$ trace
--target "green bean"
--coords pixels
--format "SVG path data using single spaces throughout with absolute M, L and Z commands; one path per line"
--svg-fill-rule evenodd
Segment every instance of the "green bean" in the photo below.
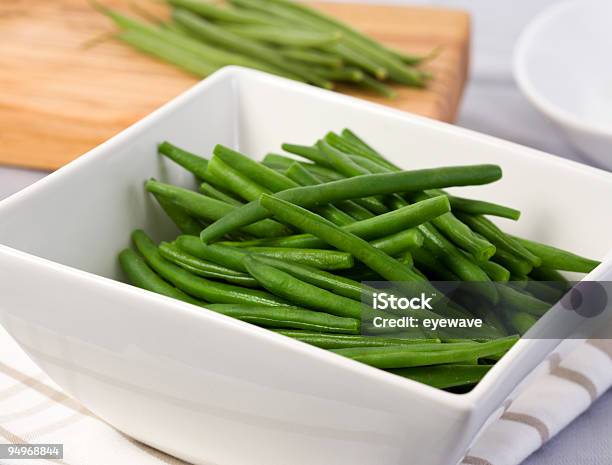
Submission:
M 441 234 L 433 224 L 427 223 L 418 226 L 418 229 L 422 234 L 424 238 L 424 245 L 429 254 L 433 254 L 436 258 L 433 262 L 430 257 L 423 255 L 421 263 L 438 275 L 449 281 L 452 276 L 464 281 L 484 282 L 489 281 L 487 273 L 473 261 L 471 257 L 455 247 L 445 236 Z M 397 196 L 390 198 L 390 204 L 395 208 L 403 208 L 407 203 L 403 198 Z M 484 287 L 486 295 L 490 301 L 497 302 L 497 296 L 493 288 L 488 287 Z M 448 270 L 443 270 L 443 268 L 448 268 Z
M 159 153 L 169 158 L 173 161 L 192 173 L 200 179 L 204 179 L 208 164 L 208 160 L 171 144 L 170 142 L 166 141 L 158 146 Z
M 390 162 L 353 132 L 350 129 L 344 128 L 341 134 L 344 139 L 349 142 L 358 149 L 350 152 L 383 164 L 394 170 L 400 170 L 397 166 Z
M 258 162 L 240 153 L 222 145 L 217 145 L 214 150 L 214 155 L 237 171 L 264 186 L 272 192 L 276 192 L 300 186 L 296 182 Z
M 143 259 L 136 253 L 128 249 L 120 253 L 120 262 L 130 281 L 135 285 L 154 292 L 198 305 L 240 320 L 264 326 L 279 328 L 303 329 L 313 331 L 329 331 L 335 333 L 345 333 L 354 334 L 359 332 L 359 321 L 355 319 L 343 318 L 323 313 L 300 309 L 295 307 L 268 307 L 249 305 L 206 304 L 191 297 L 163 280 L 149 268 Z
M 317 31 L 329 31 L 329 27 L 324 29 L 314 26 L 308 21 L 291 11 L 279 8 L 274 8 L 270 5 L 259 0 L 229 0 L 234 5 L 246 9 L 265 14 L 277 19 L 280 22 L 305 29 Z M 363 54 L 353 46 L 348 46 L 343 39 L 340 43 L 328 45 L 326 49 L 340 56 L 348 62 L 363 68 L 374 74 L 377 78 L 382 79 L 387 77 L 387 70 L 374 59 Z
M 501 265 L 509 270 L 512 274 L 517 275 L 529 275 L 534 269 L 532 265 L 527 261 L 521 258 L 515 256 L 511 253 L 503 249 L 497 249 L 495 254 L 491 260 Z
M 354 280 L 341 276 L 336 275 L 310 266 L 277 259 L 262 255 L 257 255 L 258 260 L 268 265 L 272 266 L 293 276 L 303 281 L 323 289 L 334 292 L 334 293 L 357 301 L 361 300 L 363 295 L 370 294 L 377 291 Z
M 287 169 L 284 174 L 298 184 L 303 186 L 320 184 L 321 182 L 303 166 L 297 163 L 293 163 L 290 168 Z M 315 211 L 334 223 L 341 226 L 355 222 L 353 218 L 331 203 L 317 208 Z
M 153 194 L 154 196 L 161 207 L 167 215 L 183 234 L 194 235 L 199 235 L 199 234 L 203 228 L 202 224 L 192 217 L 184 210 L 162 196 Z
M 241 250 L 297 263 L 312 266 L 316 268 L 330 270 L 338 270 L 351 268 L 354 264 L 353 257 L 348 253 L 330 250 L 289 248 L 269 247 L 246 247 Z
M 382 215 L 353 223 L 341 227 L 346 231 L 366 240 L 373 240 L 407 230 L 426 222 L 432 218 L 449 211 L 450 207 L 442 196 L 400 208 Z M 325 247 L 325 242 L 310 234 L 298 234 L 298 235 L 233 243 L 225 243 L 236 247 L 261 246 L 293 247 L 300 248 L 320 248 Z
M 343 317 L 350 317 L 359 319 L 361 315 L 361 302 L 337 295 L 300 280 L 285 272 L 268 265 L 251 255 L 247 255 L 243 262 L 249 273 L 265 288 L 273 294 L 301 306 Z
M 475 259 L 479 263 L 488 261 L 496 252 L 496 247 L 487 240 L 476 234 L 465 224 L 460 220 L 451 212 L 430 220 L 436 228 L 440 232 L 456 245 L 471 254 Z M 414 200 L 423 200 L 429 198 L 428 194 L 418 193 L 410 197 Z
M 317 147 L 306 146 L 284 143 L 282 146 L 283 149 L 290 153 L 296 154 L 315 162 L 315 166 L 320 165 L 324 167 L 331 168 L 337 171 L 334 165 L 322 151 Z M 370 211 L 379 214 L 385 213 L 387 210 L 384 204 L 377 199 L 367 198 L 355 198 L 353 201 L 367 211 Z M 340 180 L 346 177 L 341 174 Z
M 478 285 L 475 287 L 464 289 L 466 291 L 458 295 L 455 294 L 454 300 L 464 308 L 469 308 L 473 318 L 475 316 L 483 321 L 486 327 L 496 331 L 500 335 L 504 336 L 508 334 L 506 327 L 501 317 L 504 309 L 493 307 L 487 302 L 482 299 L 481 293 L 476 292 L 480 290 L 480 286 Z M 473 333 L 469 335 L 473 338 L 477 335 Z
M 120 253 L 119 258 L 120 264 L 130 283 L 137 287 L 170 297 L 196 305 L 201 305 L 201 303 L 187 294 L 178 289 L 162 279 L 152 270 L 148 266 L 143 258 L 137 253 L 130 249 L 125 249 Z
M 540 281 L 557 282 L 562 284 L 566 284 L 567 280 L 562 274 L 555 270 L 550 269 L 545 267 L 540 267 L 538 268 L 534 268 L 528 275 L 533 278 Z
M 337 150 L 323 140 L 317 142 L 316 146 L 320 155 L 318 158 L 322 157 L 329 166 L 343 175 L 347 177 L 355 177 L 370 174 L 368 171 L 355 163 L 341 151 Z M 360 198 L 362 202 L 368 201 L 363 206 L 377 214 L 381 214 L 388 211 L 381 199 L 373 197 Z
M 239 303 L 267 306 L 277 306 L 286 304 L 285 301 L 266 292 L 208 280 L 194 275 L 166 260 L 160 255 L 158 249 L 148 236 L 142 230 L 137 230 L 132 235 L 132 239 L 139 251 L 144 257 L 148 265 L 163 278 L 191 296 L 215 303 Z
M 277 55 L 275 51 L 267 47 L 259 45 L 253 42 L 245 41 L 242 37 L 222 28 L 217 26 L 186 10 L 180 9 L 173 10 L 173 17 L 174 21 L 186 28 L 195 35 L 206 41 L 210 41 L 229 49 L 239 53 L 245 53 L 257 59 L 265 62 L 281 70 L 286 74 L 296 80 L 303 80 L 324 88 L 330 89 L 334 86 L 330 82 L 320 78 L 305 67 L 294 64 L 287 64 L 287 62 Z
M 270 211 L 277 217 L 301 230 L 315 235 L 337 249 L 350 253 L 386 279 L 392 281 L 422 281 L 422 278 L 408 267 L 403 266 L 390 256 L 372 246 L 364 240 L 353 234 L 336 226 L 319 216 L 299 206 L 290 203 L 284 200 L 263 193 L 260 199 L 261 206 Z
M 424 236 L 424 246 L 432 253 L 454 273 L 463 281 L 484 282 L 490 281 L 486 273 L 476 264 L 458 250 L 443 235 L 437 234 L 437 230 L 432 224 L 424 224 L 418 228 Z
M 380 347 L 429 343 L 436 344 L 440 343 L 440 339 L 409 339 L 389 338 L 354 335 L 346 335 L 326 334 L 315 332 L 288 330 L 275 330 L 273 331 L 285 336 L 293 338 L 314 346 L 326 349 L 333 349 L 363 347 Z
M 346 138 L 340 135 L 330 131 L 324 137 L 325 141 L 337 149 L 347 154 L 356 155 L 379 165 L 387 171 L 390 169 L 395 171 L 395 167 L 381 160 L 380 157 L 374 154 L 372 149 L 364 147 L 363 145 L 354 141 L 350 137 Z
M 244 205 L 242 202 L 209 184 L 207 183 L 202 183 L 199 189 L 200 193 L 212 198 L 234 206 L 240 206 Z
M 326 250 L 268 247 L 250 247 L 240 249 L 217 244 L 205 245 L 194 236 L 179 236 L 176 240 L 176 245 L 185 252 L 201 259 L 213 262 L 236 271 L 245 272 L 247 271 L 242 262 L 244 256 L 253 253 L 264 256 L 321 269 L 346 269 L 353 266 L 353 259 L 348 253 Z
M 541 260 L 541 266 L 551 269 L 576 272 L 589 273 L 601 263 L 598 261 L 583 257 L 555 247 L 537 242 L 516 237 L 512 238 L 518 242 Z
M 184 235 L 178 237 L 175 241 L 176 246 L 181 250 L 191 255 L 199 258 L 225 267 L 236 271 L 246 273 L 247 271 L 242 262 L 244 257 L 247 252 L 239 250 L 233 247 L 221 246 L 215 244 L 209 245 L 204 245 L 197 237 Z
M 528 278 L 527 276 L 517 275 L 512 275 L 510 279 L 510 286 L 520 291 L 526 290 Z
M 353 83 L 362 81 L 365 76 L 363 72 L 359 69 L 355 67 L 346 66 L 341 68 L 336 69 L 332 68 L 327 68 L 319 67 L 313 68 L 313 71 L 318 74 L 322 77 L 334 81 L 344 81 Z
M 250 287 L 257 287 L 257 282 L 253 278 L 245 273 L 235 271 L 235 270 L 206 261 L 186 253 L 181 250 L 175 245 L 170 243 L 162 242 L 159 246 L 159 252 L 161 256 L 167 260 L 196 275 L 208 278 L 219 279 L 226 281 L 230 283 Z
M 526 290 L 535 297 L 548 303 L 555 303 L 559 301 L 564 294 L 566 290 L 565 288 L 558 286 L 558 282 L 550 283 L 543 282 L 534 280 L 528 277 Z
M 320 184 L 320 180 L 318 179 L 305 168 L 301 165 L 297 163 L 294 163 L 286 170 L 285 175 L 300 185 L 304 186 Z M 356 222 L 352 217 L 333 204 L 329 204 L 318 208 L 318 213 L 322 215 L 325 218 L 340 226 Z M 347 204 L 352 201 L 344 201 L 343 207 L 351 209 L 353 204 Z
M 322 182 L 304 166 L 297 162 L 293 162 L 285 171 L 285 175 L 291 179 L 292 179 L 298 184 L 304 186 L 321 184 Z
M 223 24 L 224 28 L 242 37 L 285 47 L 288 46 L 304 48 L 317 47 L 323 47 L 337 42 L 341 39 L 341 34 L 333 32 L 327 32 L 290 28 L 286 26 L 274 25 L 233 25 Z M 289 54 L 284 56 L 292 58 Z M 281 48 L 280 53 L 282 54 L 283 50 Z
M 430 195 L 448 195 L 453 211 L 458 211 L 464 213 L 475 215 L 489 215 L 511 219 L 517 221 L 520 217 L 520 211 L 512 208 L 497 204 L 484 201 L 469 199 L 450 195 L 442 190 L 432 190 L 425 192 Z
M 269 12 L 282 14 L 283 10 L 286 17 L 314 28 L 334 31 L 339 30 L 343 35 L 343 41 L 362 56 L 379 63 L 387 69 L 391 78 L 406 85 L 423 86 L 423 79 L 419 71 L 406 65 L 387 51 L 380 45 L 341 22 L 329 17 L 306 6 L 292 2 L 275 0 L 271 2 L 263 2 Z
M 336 19 L 309 7 L 305 5 L 285 0 L 272 0 L 273 4 L 282 5 L 299 13 L 309 19 L 308 23 L 317 26 L 329 28 L 340 31 L 346 39 L 350 39 L 350 43 L 359 51 L 363 54 L 382 63 L 389 71 L 390 77 L 400 82 L 412 85 L 421 85 L 421 78 L 417 70 L 407 65 L 404 61 L 406 57 L 399 58 L 396 51 L 392 51 L 383 45 Z
M 383 194 L 392 194 L 397 192 L 418 191 L 436 187 L 474 185 L 490 183 L 501 178 L 501 169 L 494 165 L 475 165 L 471 166 L 451 167 L 442 168 L 367 175 L 335 181 L 314 186 L 307 186 L 290 189 L 275 194 L 280 199 L 306 207 L 367 196 Z M 203 231 L 201 235 L 202 241 L 206 243 L 216 239 L 231 231 L 269 217 L 270 213 L 256 202 L 251 202 L 217 221 Z
M 491 365 L 472 365 L 451 364 L 447 365 L 440 365 L 420 367 L 401 368 L 388 371 L 394 374 L 440 389 L 447 389 L 455 387 L 470 386 L 477 384 L 491 368 Z
M 391 99 L 396 98 L 398 94 L 395 89 L 389 86 L 384 84 L 378 80 L 371 77 L 365 74 L 361 80 L 357 81 L 357 85 L 367 90 L 372 91 L 385 97 Z
M 276 167 L 282 169 L 283 171 L 289 168 L 293 162 L 297 162 L 317 177 L 321 177 L 325 179 L 334 180 L 342 179 L 343 177 L 334 171 L 324 167 L 311 163 L 307 163 L 279 154 L 270 153 L 265 156 L 262 163 L 269 167 Z
M 510 271 L 505 268 L 497 263 L 490 261 L 486 261 L 478 264 L 489 277 L 492 281 L 501 282 L 505 282 L 509 281 L 510 277 Z
M 177 54 L 183 53 L 191 56 L 202 63 L 217 68 L 231 64 L 249 67 L 263 71 L 281 75 L 285 75 L 283 72 L 256 60 L 208 45 L 183 34 L 175 29 L 154 27 L 150 25 L 108 9 L 102 8 L 103 12 L 128 34 L 133 33 L 140 37 L 140 44 L 147 42 L 151 45 L 163 43 L 174 48 Z M 152 47 L 148 52 L 180 66 L 180 63 L 174 62 L 170 53 L 171 49 L 167 48 L 166 56 L 160 56 Z M 194 68 L 193 72 L 200 74 L 199 68 Z
M 426 272 L 428 278 L 432 276 L 436 279 L 442 281 L 460 281 L 460 278 L 439 261 L 437 257 L 425 248 L 420 248 L 410 251 L 415 261 L 416 266 Z
M 338 69 L 343 66 L 343 60 L 336 55 L 320 51 L 297 48 L 281 48 L 279 51 L 280 55 L 292 60 L 303 62 L 304 64 L 328 67 Z
M 178 49 L 165 41 L 153 35 L 135 30 L 127 30 L 122 32 L 117 36 L 120 40 L 144 53 L 174 65 L 200 78 L 206 77 L 218 70 L 220 66 L 205 62 L 197 55 L 189 51 Z
M 344 42 L 330 45 L 325 48 L 326 51 L 336 54 L 342 58 L 346 63 L 362 69 L 372 74 L 378 79 L 386 79 L 388 76 L 388 70 L 379 63 L 364 55 L 355 50 Z
M 211 178 L 215 178 L 221 186 L 233 193 L 248 201 L 256 200 L 262 193 L 269 193 L 270 191 L 224 162 L 215 154 L 208 164 L 207 175 Z
M 334 171 L 336 171 L 327 159 L 316 146 L 308 146 L 296 144 L 283 143 L 281 147 L 285 151 L 308 159 L 319 165 L 332 169 Z
M 212 3 L 199 0 L 165 0 L 171 5 L 175 7 L 183 8 L 206 18 L 238 24 L 245 25 L 257 25 L 257 26 L 274 24 L 275 22 L 265 15 L 255 13 L 247 10 L 232 8 L 224 8 L 216 6 Z
M 242 177 L 242 182 L 237 184 L 235 190 L 244 190 L 249 196 L 248 200 L 252 200 L 257 197 L 260 193 L 267 192 L 275 192 L 299 186 L 300 184 L 290 178 L 271 169 L 251 159 L 240 153 L 223 146 L 217 145 L 214 151 L 215 155 L 211 163 L 213 166 L 208 170 L 213 174 L 212 169 L 216 168 L 215 163 L 222 167 L 224 173 L 217 169 L 214 173 L 220 178 L 229 177 L 232 172 L 236 173 L 236 177 Z M 323 205 L 315 210 L 336 224 L 343 225 L 354 221 L 352 218 L 330 205 Z M 258 180 L 265 189 L 248 189 L 249 185 L 260 186 L 254 183 L 251 179 Z M 219 160 L 226 162 L 221 166 Z
M 452 214 L 452 211 L 431 220 L 435 228 L 429 228 L 428 231 L 434 243 L 446 243 L 440 235 L 441 233 L 458 246 L 469 252 L 475 258 L 477 262 L 485 262 L 495 254 L 495 246 L 488 241 L 477 234 L 473 233 L 471 229 Z M 361 166 L 361 169 L 370 172 L 384 172 L 390 169 L 375 161 L 361 157 L 361 163 L 365 163 L 368 167 Z M 431 197 L 431 196 L 422 192 L 413 194 L 412 193 L 411 200 L 423 200 Z M 328 133 L 327 138 L 338 145 L 343 147 L 343 144 L 336 134 Z M 396 196 L 391 203 L 398 207 L 406 203 Z M 353 158 L 359 163 L 359 155 Z M 468 268 L 474 269 L 474 267 L 468 266 Z M 340 153 L 338 149 L 333 149 Z M 350 157 L 345 154 L 345 158 Z
M 510 312 L 508 316 L 509 323 L 518 334 L 523 335 L 537 322 L 537 318 L 530 314 L 525 312 Z
M 389 172 L 394 171 L 383 165 L 379 163 L 368 158 L 363 157 L 359 155 L 347 154 L 351 159 L 354 162 L 370 172 L 372 174 Z
M 371 366 L 388 369 L 432 365 L 466 362 L 505 352 L 516 342 L 516 338 L 505 338 L 481 343 L 420 344 L 384 347 L 372 347 L 337 349 L 331 349 L 336 353 Z
M 206 307 L 211 310 L 244 321 L 264 327 L 278 328 L 299 329 L 323 333 L 328 332 L 346 334 L 355 334 L 359 332 L 359 320 L 352 318 L 340 317 L 326 313 L 313 311 L 291 306 L 284 306 L 268 307 L 252 305 L 241 305 L 213 304 Z
M 202 219 L 215 221 L 238 210 L 243 207 L 235 207 L 225 203 L 202 195 L 192 191 L 153 180 L 148 180 L 145 185 L 149 192 L 163 196 L 178 205 L 190 214 Z M 288 229 L 284 226 L 271 220 L 265 220 L 242 228 L 244 231 L 257 237 L 266 237 L 287 235 Z
M 395 256 L 403 252 L 410 251 L 423 245 L 424 238 L 418 229 L 414 228 L 403 231 L 372 241 L 371 245 L 391 256 Z
M 351 150 L 344 139 L 331 132 L 326 135 L 325 140 L 337 150 L 343 153 L 346 157 L 350 158 L 351 162 L 359 167 L 363 174 L 373 174 L 386 173 L 396 171 L 378 162 L 360 155 L 354 155 L 346 152 L 346 150 Z M 398 195 L 394 194 L 385 198 L 386 203 L 393 206 L 394 209 L 400 208 L 408 205 L 409 204 Z M 335 141 L 335 145 L 331 144 Z
M 551 308 L 551 304 L 543 301 L 525 292 L 520 291 L 507 285 L 499 285 L 497 288 L 503 302 L 509 305 L 519 311 L 521 311 L 540 318 L 543 315 Z
M 409 65 L 417 65 L 438 55 L 440 51 L 439 47 L 434 48 L 433 50 L 424 55 L 416 55 L 407 53 L 401 50 L 398 50 L 394 48 L 385 47 L 388 51 L 403 62 Z
M 457 213 L 458 218 L 465 223 L 474 231 L 482 235 L 497 247 L 505 250 L 529 262 L 532 266 L 537 267 L 541 265 L 541 259 L 532 253 L 516 240 L 499 229 L 496 225 L 486 218 L 482 216 L 474 216 L 461 213 Z

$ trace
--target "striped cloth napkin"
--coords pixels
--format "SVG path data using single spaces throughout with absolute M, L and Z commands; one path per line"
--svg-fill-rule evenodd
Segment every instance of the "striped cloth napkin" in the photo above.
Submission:
M 0 329 L 0 443 L 28 444 L 63 444 L 64 459 L 52 462 L 73 465 L 103 465 L 119 463 L 128 463 L 134 465 L 183 464 L 186 463 L 129 438 L 108 425 L 67 395 L 33 364 L 4 330 Z M 612 340 L 592 340 L 582 344 L 562 360 L 557 355 L 549 358 L 550 370 L 536 380 L 516 399 L 508 406 L 500 419 L 492 423 L 461 462 L 470 465 L 517 465 L 583 412 L 612 385 Z M 40 465 L 45 461 L 22 459 L 1 461 L 21 465 Z

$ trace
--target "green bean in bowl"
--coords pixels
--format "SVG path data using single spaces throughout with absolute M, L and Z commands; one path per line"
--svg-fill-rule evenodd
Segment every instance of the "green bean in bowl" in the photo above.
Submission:
M 282 145 L 291 155 L 270 154 L 262 162 L 219 144 L 208 157 L 194 154 L 168 141 L 160 142 L 158 155 L 192 173 L 198 191 L 154 180 L 145 180 L 145 189 L 176 226 L 178 232 L 157 245 L 142 229 L 132 233 L 133 248 L 119 252 L 119 262 L 128 281 L 135 286 L 273 331 L 278 334 L 402 377 L 454 392 L 464 392 L 478 383 L 491 367 L 562 297 L 568 284 L 563 272 L 589 273 L 599 262 L 539 242 L 505 233 L 502 221 L 519 221 L 520 212 L 510 206 L 450 194 L 444 189 L 491 184 L 502 179 L 502 168 L 495 165 L 446 166 L 404 171 L 348 128 L 338 133 L 330 132 L 308 146 L 288 142 Z M 465 285 L 485 285 L 484 291 L 449 294 L 435 293 L 435 307 L 409 308 L 417 321 L 434 321 L 433 327 L 415 327 L 392 331 L 372 325 L 371 315 L 398 317 L 392 309 L 374 309 L 380 282 L 393 288 L 438 290 L 441 281 Z M 245 37 L 264 37 L 271 43 L 279 37 L 271 25 L 255 23 L 231 26 L 230 30 Z M 482 320 L 486 328 L 458 336 L 440 323 L 448 318 L 463 322 Z M 312 43 L 334 43 L 331 33 L 309 34 L 294 33 L 290 40 Z M 503 304 L 504 314 L 486 313 L 486 305 Z M 210 15 L 234 14 L 212 8 L 204 13 Z M 172 5 L 196 5 L 190 0 L 172 0 Z M 241 20 L 260 17 L 254 9 Z

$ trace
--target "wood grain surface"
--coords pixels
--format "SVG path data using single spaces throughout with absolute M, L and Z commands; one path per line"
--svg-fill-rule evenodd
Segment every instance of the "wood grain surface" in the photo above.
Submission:
M 170 66 L 143 55 L 112 39 L 114 28 L 104 16 L 92 9 L 87 0 L 0 0 L 0 163 L 40 169 L 55 169 L 72 160 L 130 125 L 196 83 L 196 79 Z M 424 53 L 441 46 L 440 54 L 426 65 L 436 76 L 427 90 L 400 88 L 397 99 L 387 99 L 363 93 L 351 93 L 363 98 L 449 122 L 455 118 L 466 77 L 470 30 L 469 18 L 466 13 L 452 10 L 408 7 L 312 3 L 318 7 L 386 43 L 409 52 Z M 128 11 L 135 0 L 103 0 L 106 5 Z M 162 5 L 146 0 L 146 7 L 163 15 Z

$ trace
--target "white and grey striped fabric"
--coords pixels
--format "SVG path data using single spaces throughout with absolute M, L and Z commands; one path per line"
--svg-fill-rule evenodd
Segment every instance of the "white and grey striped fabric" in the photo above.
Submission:
M 135 465 L 180 464 L 184 462 L 131 439 L 114 429 L 67 395 L 31 362 L 4 330 L 0 330 L 0 443 L 17 444 L 64 444 L 64 459 L 48 461 L 71 465 L 89 465 L 128 464 Z M 517 465 L 566 426 L 612 385 L 612 340 L 593 340 L 581 345 L 564 359 L 554 356 L 549 360 L 550 370 L 532 383 L 514 402 L 506 406 L 505 413 L 487 429 L 463 460 L 465 465 Z M 24 465 L 41 465 L 44 461 L 23 459 L 3 462 Z

